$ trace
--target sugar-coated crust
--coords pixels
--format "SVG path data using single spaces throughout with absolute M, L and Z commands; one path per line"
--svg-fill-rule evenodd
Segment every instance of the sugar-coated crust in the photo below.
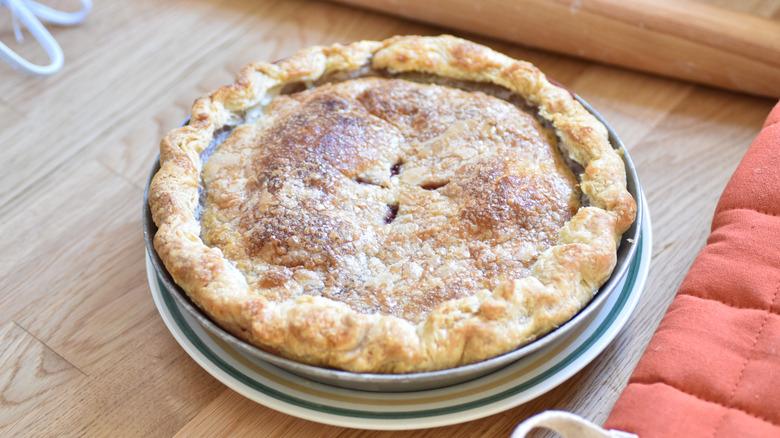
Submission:
M 533 65 L 504 56 L 483 46 L 450 36 L 432 37 L 411 36 L 308 49 L 276 63 L 253 63 L 244 68 L 232 83 L 194 102 L 190 123 L 167 134 L 160 145 L 160 169 L 150 185 L 149 202 L 158 231 L 154 240 L 155 248 L 173 278 L 208 315 L 233 334 L 264 349 L 301 362 L 359 372 L 404 373 L 448 368 L 484 360 L 515 349 L 561 325 L 579 311 L 608 278 L 615 264 L 617 243 L 634 219 L 637 206 L 627 190 L 624 164 L 608 141 L 607 130 L 565 90 L 553 84 Z M 202 167 L 200 155 L 223 126 L 234 126 L 256 115 L 285 85 L 317 83 L 321 78 L 341 74 L 355 74 L 367 70 L 391 74 L 420 73 L 450 80 L 494 84 L 524 97 L 554 129 L 564 154 L 583 167 L 579 187 L 588 201 L 560 231 L 557 244 L 544 251 L 532 266 L 529 277 L 501 282 L 494 290 L 444 302 L 429 313 L 425 320 L 416 324 L 394 316 L 359 313 L 343 303 L 322 297 L 302 296 L 276 303 L 252 291 L 242 273 L 216 248 L 207 247 L 201 239 L 201 226 L 195 215 L 199 200 L 198 186 Z

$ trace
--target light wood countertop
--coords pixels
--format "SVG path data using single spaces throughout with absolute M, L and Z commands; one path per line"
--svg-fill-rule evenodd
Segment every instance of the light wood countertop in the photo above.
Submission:
M 0 258 L 0 436 L 304 436 L 359 437 L 394 436 L 400 432 L 363 430 L 326 425 L 288 415 L 247 399 L 216 380 L 187 355 L 168 330 L 154 304 L 147 281 L 141 211 L 144 187 L 162 135 L 185 120 L 195 97 L 231 82 L 235 72 L 251 61 L 280 59 L 310 45 L 384 38 L 398 34 L 455 34 L 478 41 L 516 58 L 528 60 L 586 100 L 611 123 L 629 150 L 648 200 L 653 228 L 652 265 L 644 294 L 623 331 L 592 363 L 556 388 L 524 404 L 489 417 L 445 427 L 404 432 L 404 436 L 437 437 L 508 436 L 520 421 L 547 409 L 569 410 L 599 423 L 604 421 L 697 253 L 705 243 L 714 209 L 720 194 L 776 100 L 669 79 L 505 43 L 333 3 L 309 1 L 140 0 L 96 3 L 85 24 L 71 28 L 48 26 L 65 51 L 65 65 L 61 72 L 47 78 L 29 78 L 0 62 L 0 128 L 3 158 L 0 170 L 0 235 L 4 236 Z M 32 38 L 15 43 L 9 11 L 0 7 L 0 40 L 34 60 L 46 61 Z M 716 4 L 775 19 L 780 18 L 780 3 L 773 0 L 708 0 Z

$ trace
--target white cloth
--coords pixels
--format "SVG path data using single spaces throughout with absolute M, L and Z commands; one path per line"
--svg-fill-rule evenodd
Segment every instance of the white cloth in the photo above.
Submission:
M 617 430 L 606 430 L 581 417 L 571 413 L 563 411 L 548 410 L 529 418 L 518 425 L 511 436 L 511 438 L 525 438 L 533 429 L 540 428 L 550 429 L 565 438 L 637 438 L 637 435 Z

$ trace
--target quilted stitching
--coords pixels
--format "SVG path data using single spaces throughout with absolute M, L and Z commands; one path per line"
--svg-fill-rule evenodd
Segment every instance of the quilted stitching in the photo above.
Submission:
M 713 217 L 711 236 L 695 261 L 609 417 L 604 427 L 632 432 L 644 438 L 675 436 L 698 437 L 780 437 L 780 103 L 777 104 L 724 190 Z

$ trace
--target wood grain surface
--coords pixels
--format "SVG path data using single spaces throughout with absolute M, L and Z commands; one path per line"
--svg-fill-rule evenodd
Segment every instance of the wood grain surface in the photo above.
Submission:
M 457 0 L 435 1 L 403 0 L 338 0 L 341 2 L 428 23 L 447 25 L 456 29 L 488 36 L 506 41 L 632 69 L 763 96 L 778 98 L 780 93 L 780 22 L 755 15 L 704 3 L 676 0 L 658 0 L 650 3 L 646 0 Z
M 436 27 L 336 3 L 309 1 L 140 0 L 123 2 L 97 2 L 86 23 L 76 27 L 47 26 L 66 53 L 64 70 L 48 78 L 29 78 L 0 62 L 0 127 L 2 150 L 0 181 L 0 343 L 0 436 L 210 436 L 439 437 L 508 436 L 516 425 L 529 416 L 548 409 L 569 410 L 599 423 L 604 421 L 698 251 L 705 243 L 715 205 L 723 188 L 776 100 L 647 74 L 516 45 L 446 27 Z M 248 61 L 281 59 L 306 46 L 410 34 L 433 35 L 451 33 L 476 40 L 516 58 L 528 60 L 584 98 L 609 121 L 622 138 L 635 162 L 650 208 L 654 235 L 652 264 L 646 290 L 625 329 L 596 360 L 561 385 L 527 403 L 489 417 L 445 427 L 403 432 L 374 431 L 329 426 L 283 414 L 247 399 L 217 381 L 190 358 L 171 335 L 155 307 L 146 277 L 141 219 L 143 189 L 163 134 L 183 122 L 195 97 L 232 81 L 233 74 Z M 21 42 L 15 42 L 9 10 L 0 7 L 0 40 L 34 61 L 45 62 L 46 56 L 29 35 Z M 774 0 L 709 0 L 705 2 L 772 20 L 780 18 L 780 3 Z M 61 0 L 46 3 L 66 9 L 76 2 Z

